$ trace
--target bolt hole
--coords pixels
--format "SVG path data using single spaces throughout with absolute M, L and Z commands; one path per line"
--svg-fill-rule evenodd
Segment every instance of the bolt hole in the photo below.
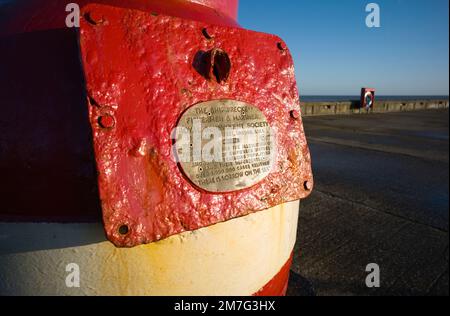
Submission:
M 285 51 L 286 49 L 285 45 L 281 42 L 279 42 L 278 41 L 277 46 L 280 51 Z
M 304 189 L 307 191 L 311 191 L 312 187 L 310 182 L 309 181 L 305 181 L 304 184 Z
M 99 24 L 103 22 L 103 17 L 93 12 L 88 12 L 84 14 L 84 18 L 85 18 L 87 22 L 93 25 L 95 25 Z
M 127 235 L 129 233 L 129 229 L 128 225 L 123 225 L 119 227 L 119 233 L 122 235 Z
M 95 99 L 91 96 L 88 96 L 88 99 L 89 105 L 97 107 L 99 107 L 99 105 Z
M 227 80 L 229 76 L 231 68 L 231 61 L 227 53 L 219 49 L 214 49 L 211 54 L 212 72 L 214 77 L 219 84 Z
M 291 118 L 296 120 L 300 118 L 300 112 L 296 110 L 292 110 L 291 112 L 290 110 L 290 114 Z
M 198 51 L 196 54 L 192 65 L 197 72 L 207 80 L 216 80 L 219 84 L 227 80 L 230 74 L 231 68 L 231 61 L 227 53 L 220 49 L 213 49 L 210 51 Z

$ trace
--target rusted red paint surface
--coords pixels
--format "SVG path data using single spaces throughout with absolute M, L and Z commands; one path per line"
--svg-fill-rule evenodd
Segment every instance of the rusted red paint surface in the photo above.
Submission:
M 96 222 L 102 219 L 98 193 L 92 139 L 86 104 L 84 80 L 81 66 L 77 41 L 77 29 L 65 26 L 66 10 L 67 0 L 29 0 L 4 2 L 0 4 L 0 58 L 2 62 L 0 68 L 0 109 L 0 172 L 2 179 L 0 186 L 0 199 L 2 203 L 0 210 L 0 219 L 10 221 L 56 222 Z M 75 2 L 81 6 L 94 2 L 176 16 L 221 25 L 237 26 L 233 14 L 237 0 L 195 0 L 80 0 Z
M 283 266 L 277 274 L 260 290 L 253 295 L 256 296 L 266 297 L 273 296 L 271 297 L 278 296 L 285 296 L 287 291 L 289 280 L 290 272 L 290 268 L 292 264 L 293 258 L 293 253 L 287 262 Z
M 300 105 L 292 58 L 281 39 L 275 36 L 219 25 L 109 6 L 91 4 L 83 9 L 83 15 L 94 13 L 103 17 L 102 23 L 90 23 L 87 18 L 81 20 L 80 43 L 89 99 L 89 111 L 93 134 L 105 228 L 109 239 L 118 246 L 129 247 L 156 241 L 181 232 L 194 230 L 306 197 L 310 193 L 313 183 L 309 153 L 299 113 Z M 218 99 L 234 99 L 252 104 L 262 110 L 272 127 L 277 131 L 278 165 L 268 177 L 250 189 L 226 194 L 211 194 L 195 188 L 183 175 L 173 158 L 171 134 L 184 110 L 200 102 Z M 218 48 L 228 54 L 232 66 L 228 79 L 220 83 L 209 79 L 198 65 L 206 53 Z M 99 124 L 105 115 L 114 118 L 114 126 L 107 128 Z M 119 233 L 126 225 L 127 233 Z M 205 36 L 205 27 L 210 37 Z

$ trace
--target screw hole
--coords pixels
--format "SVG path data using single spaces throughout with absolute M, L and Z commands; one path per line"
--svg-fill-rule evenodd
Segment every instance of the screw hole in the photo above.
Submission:
M 312 187 L 311 182 L 307 181 L 305 181 L 304 184 L 304 189 L 307 191 L 311 191 Z
M 101 24 L 103 21 L 103 17 L 100 15 L 94 12 L 88 12 L 84 14 L 84 16 L 87 22 L 93 25 Z
M 277 46 L 280 51 L 285 51 L 286 49 L 285 45 L 281 42 L 279 42 L 278 41 Z
M 88 102 L 90 106 L 100 107 L 96 100 L 91 96 L 88 96 Z
M 119 233 L 122 235 L 127 235 L 129 232 L 129 227 L 127 225 L 123 225 L 119 227 Z
M 290 115 L 292 119 L 296 120 L 300 118 L 300 112 L 296 110 L 292 110 L 291 112 L 290 110 Z
M 203 28 L 202 31 L 203 36 L 207 39 L 210 40 L 214 39 L 212 38 L 214 37 L 210 35 L 207 28 Z

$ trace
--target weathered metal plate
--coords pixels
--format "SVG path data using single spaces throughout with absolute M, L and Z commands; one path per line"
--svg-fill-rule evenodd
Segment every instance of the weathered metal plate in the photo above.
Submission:
M 178 125 L 175 146 L 176 154 L 180 165 L 185 174 L 196 186 L 209 192 L 222 193 L 231 192 L 250 188 L 269 175 L 274 164 L 275 156 L 274 136 L 271 128 L 264 114 L 257 108 L 247 103 L 234 100 L 218 100 L 200 103 L 188 109 L 181 118 Z
M 91 4 L 82 9 L 82 19 L 80 27 L 80 46 L 89 99 L 89 113 L 93 135 L 105 229 L 109 239 L 117 246 L 130 247 L 159 240 L 182 232 L 194 230 L 306 197 L 310 193 L 313 183 L 309 153 L 300 116 L 300 105 L 292 58 L 282 40 L 275 36 L 234 28 L 214 25 L 134 10 Z M 207 186 L 203 189 L 190 180 L 179 166 L 174 152 L 172 135 L 184 113 L 197 104 L 212 100 L 237 100 L 253 106 L 264 115 L 266 121 L 275 132 L 276 151 L 270 173 L 262 179 L 251 180 L 248 188 L 231 191 Z M 218 193 L 214 190 L 228 191 Z

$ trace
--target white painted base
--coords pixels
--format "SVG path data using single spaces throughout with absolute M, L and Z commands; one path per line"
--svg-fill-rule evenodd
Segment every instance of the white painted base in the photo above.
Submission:
M 273 278 L 289 258 L 295 244 L 298 218 L 299 202 L 294 202 L 193 232 L 184 233 L 153 244 L 140 246 L 130 249 L 118 249 L 105 239 L 102 224 L 49 224 L 27 223 L 0 223 L 0 295 L 189 295 L 200 296 L 213 295 L 236 296 L 254 294 Z M 80 288 L 70 288 L 66 286 L 66 266 L 71 263 L 76 263 L 80 269 Z

